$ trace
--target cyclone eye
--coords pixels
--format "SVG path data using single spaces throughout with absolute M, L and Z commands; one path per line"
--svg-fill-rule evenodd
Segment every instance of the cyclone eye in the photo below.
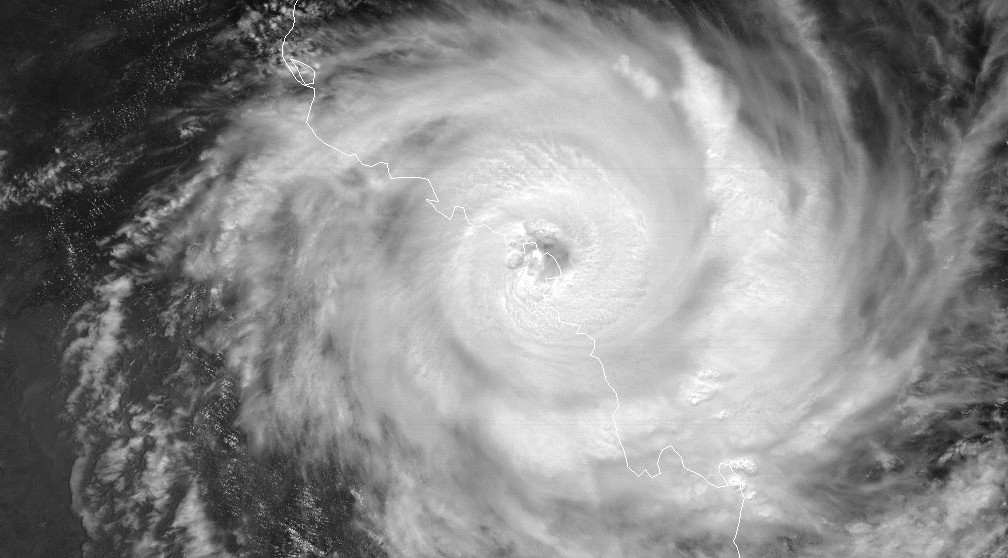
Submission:
M 508 244 L 509 248 L 506 258 L 506 266 L 511 270 L 523 269 L 528 276 L 534 277 L 537 282 L 542 282 L 562 279 L 572 263 L 570 242 L 564 239 L 557 226 L 545 220 L 532 220 L 523 222 L 524 234 L 509 240 Z

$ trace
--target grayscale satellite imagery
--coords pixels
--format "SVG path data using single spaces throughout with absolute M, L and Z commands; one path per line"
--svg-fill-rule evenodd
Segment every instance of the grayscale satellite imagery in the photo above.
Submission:
M 0 0 L 0 558 L 1008 558 L 1008 0 Z

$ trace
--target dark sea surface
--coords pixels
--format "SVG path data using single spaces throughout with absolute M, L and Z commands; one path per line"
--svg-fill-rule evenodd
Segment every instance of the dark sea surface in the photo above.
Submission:
M 286 53 L 317 70 L 314 92 L 297 84 L 279 54 L 294 5 L 275 2 L 42 2 L 0 5 L 0 247 L 0 556 L 736 556 L 1008 556 L 1008 3 L 996 0 L 548 2 L 301 2 Z M 504 247 L 431 216 L 423 195 L 322 147 L 303 124 L 314 93 L 313 126 L 325 140 L 445 185 L 447 206 L 465 205 L 518 239 L 563 247 L 564 287 L 547 280 L 543 252 L 507 261 Z M 612 395 L 570 331 L 559 331 L 544 300 L 590 330 L 627 406 L 625 440 L 610 435 Z M 669 442 L 711 479 L 725 462 L 740 475 L 726 491 L 697 488 L 666 451 L 660 484 L 647 485 L 622 466 L 648 462 Z

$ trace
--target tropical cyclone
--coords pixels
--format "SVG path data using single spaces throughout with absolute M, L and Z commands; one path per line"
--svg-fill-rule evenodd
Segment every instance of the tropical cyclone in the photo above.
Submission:
M 461 507 L 478 506 L 503 473 L 549 497 L 610 506 L 612 498 L 632 498 L 642 519 L 671 521 L 710 540 L 737 527 L 732 495 L 690 476 L 685 459 L 721 474 L 718 463 L 745 463 L 746 480 L 732 471 L 724 483 L 744 492 L 759 516 L 802 523 L 815 502 L 789 503 L 787 472 L 765 454 L 766 448 L 793 455 L 822 452 L 825 433 L 907 380 L 914 351 L 876 355 L 870 346 L 853 350 L 844 280 L 850 262 L 832 255 L 851 250 L 854 230 L 827 226 L 845 217 L 831 199 L 830 180 L 842 174 L 852 207 L 864 193 L 864 176 L 823 156 L 837 138 L 818 136 L 795 114 L 772 125 L 789 127 L 794 152 L 776 156 L 738 121 L 740 88 L 700 58 L 683 32 L 631 18 L 632 36 L 602 21 L 552 8 L 543 10 L 563 31 L 547 42 L 544 28 L 519 16 L 506 23 L 478 12 L 463 24 L 402 25 L 389 36 L 316 62 L 291 64 L 297 78 L 310 69 L 313 103 L 308 125 L 327 146 L 344 146 L 353 157 L 330 157 L 326 164 L 351 173 L 362 162 L 369 167 L 362 189 L 394 197 L 397 233 L 377 240 L 386 252 L 356 319 L 370 332 L 356 349 L 364 364 L 356 372 L 375 398 L 361 402 L 362 424 L 392 421 L 405 446 L 438 455 L 415 472 L 445 495 L 461 489 L 437 471 L 492 465 L 493 475 L 469 475 Z M 658 476 L 662 452 L 672 446 L 685 471 L 661 478 L 657 489 L 633 483 L 639 475 Z M 401 521 L 410 526 L 433 504 L 404 491 Z M 383 44 L 411 45 L 418 54 L 372 68 Z M 414 551 L 433 552 L 431 535 L 408 530 L 392 537 Z M 560 554 L 580 554 L 585 539 L 554 541 L 531 535 L 522 545 L 554 544 Z M 435 189 L 433 214 L 418 213 L 428 187 Z M 464 453 L 449 433 L 458 427 L 465 433 Z M 637 475 L 620 477 L 622 460 Z M 396 386 L 390 394 L 376 391 L 384 384 Z M 524 516 L 504 514 L 505 525 Z M 313 161 L 326 157 L 308 146 Z
M 648 147 L 684 153 L 682 165 L 666 166 L 660 175 L 639 174 L 633 166 L 600 166 L 599 162 L 619 163 L 589 130 L 630 137 L 631 131 L 607 110 L 592 114 L 579 107 L 580 114 L 553 114 L 551 122 L 537 118 L 509 121 L 510 133 L 497 134 L 498 122 L 465 143 L 451 148 L 474 154 L 460 157 L 466 168 L 500 174 L 496 180 L 467 175 L 468 187 L 450 193 L 465 200 L 446 210 L 433 180 L 418 174 L 398 175 L 391 164 L 336 147 L 340 142 L 320 137 L 309 112 L 306 122 L 313 136 L 342 156 L 368 168 L 383 167 L 390 180 L 421 180 L 431 187 L 435 198 L 427 200 L 441 216 L 454 219 L 460 212 L 469 228 L 464 242 L 441 238 L 428 244 L 454 246 L 449 275 L 441 283 L 449 288 L 440 298 L 451 302 L 445 316 L 458 326 L 453 332 L 454 341 L 466 354 L 460 373 L 467 363 L 498 373 L 481 378 L 480 417 L 468 417 L 484 424 L 490 442 L 510 456 L 518 470 L 586 490 L 583 478 L 591 459 L 604 460 L 617 449 L 634 475 L 659 476 L 661 453 L 670 448 L 678 455 L 683 469 L 715 488 L 745 487 L 733 470 L 727 479 L 717 466 L 724 484 L 716 484 L 686 466 L 683 456 L 671 446 L 641 448 L 634 459 L 654 459 L 652 468 L 634 468 L 616 423 L 606 426 L 599 396 L 616 395 L 615 422 L 620 397 L 596 352 L 597 340 L 583 330 L 601 332 L 642 311 L 635 307 L 649 294 L 649 259 L 658 256 L 656 247 L 676 246 L 660 222 L 655 228 L 663 236 L 649 238 L 648 222 L 638 207 L 648 207 L 666 186 L 663 176 L 699 169 L 703 159 L 681 138 L 670 138 L 660 129 L 651 130 L 657 144 Z M 655 101 L 660 83 L 640 69 L 631 70 L 625 53 L 611 69 L 576 58 L 562 81 L 602 72 L 614 74 L 602 79 L 603 85 L 619 88 L 627 77 L 645 102 Z M 522 101 L 557 108 L 543 93 L 562 84 L 550 70 L 517 89 L 504 107 L 518 107 Z M 314 94 L 309 108 L 317 111 L 316 69 L 300 60 L 284 58 L 293 75 Z M 699 227 L 706 216 L 700 196 L 692 200 L 702 207 L 679 207 L 679 226 Z M 507 240 L 507 274 L 485 257 L 502 238 Z M 430 338 L 420 348 L 435 363 L 446 344 Z M 489 78 L 466 102 L 498 93 Z M 482 116 L 459 112 L 451 117 L 475 129 Z M 434 260 L 435 268 L 422 275 L 437 277 L 444 272 L 444 261 Z M 572 333 L 588 338 L 590 345 L 570 346 Z M 606 389 L 585 371 L 601 372 Z M 531 426 L 516 436 L 512 426 L 524 422 Z M 489 232 L 477 243 L 473 231 Z M 638 101 L 636 110 L 654 110 Z M 564 93 L 577 94 L 568 82 Z M 430 397 L 441 397 L 442 384 Z M 731 543 L 735 544 L 742 510 Z M 501 399 L 501 388 L 512 396 Z M 619 339 L 620 346 L 628 346 L 628 339 Z M 518 68 L 518 59 L 505 65 Z M 501 324 L 498 313 L 511 322 Z M 525 273 L 513 273 L 524 264 Z M 684 136 L 690 130 L 680 123 Z
M 368 110 L 356 115 L 352 105 L 330 107 L 324 96 L 326 82 L 344 79 L 336 69 L 321 79 L 313 67 L 296 59 L 284 62 L 313 95 L 308 128 L 348 162 L 384 170 L 389 179 L 419 177 L 437 192 L 432 202 L 440 216 L 464 215 L 467 230 L 419 227 L 426 236 L 405 259 L 415 266 L 410 274 L 435 279 L 434 286 L 394 284 L 381 298 L 403 303 L 390 314 L 407 316 L 431 299 L 441 301 L 444 326 L 424 320 L 406 326 L 420 376 L 411 386 L 441 404 L 442 420 L 480 424 L 485 445 L 502 452 L 522 477 L 548 479 L 564 490 L 587 493 L 600 487 L 585 474 L 621 453 L 635 476 L 660 474 L 659 458 L 677 440 L 707 460 L 738 459 L 739 436 L 725 430 L 720 444 L 697 432 L 719 431 L 718 426 L 678 426 L 724 419 L 732 411 L 684 408 L 709 399 L 739 375 L 760 374 L 767 363 L 756 360 L 750 370 L 741 369 L 722 347 L 703 347 L 738 310 L 715 307 L 696 315 L 695 301 L 706 296 L 745 302 L 766 295 L 795 294 L 792 269 L 774 270 L 784 276 L 768 277 L 764 253 L 781 249 L 780 237 L 761 242 L 760 236 L 797 236 L 798 250 L 823 250 L 825 239 L 808 231 L 826 216 L 813 181 L 796 187 L 813 191 L 796 212 L 770 174 L 759 167 L 759 153 L 726 115 L 736 113 L 724 82 L 691 51 L 683 36 L 668 33 L 662 53 L 682 61 L 681 75 L 656 78 L 645 67 L 663 68 L 654 53 L 634 52 L 644 65 L 634 67 L 628 54 L 612 55 L 587 46 L 590 38 L 573 32 L 559 54 L 542 48 L 538 29 L 521 24 L 506 31 L 515 43 L 495 51 L 491 66 L 475 59 L 462 76 L 457 65 L 435 66 L 386 91 L 369 79 L 367 96 L 393 95 L 379 105 L 397 110 Z M 711 508 L 709 487 L 669 489 L 663 506 Z M 836 271 L 798 260 L 792 264 L 819 278 L 811 297 L 822 294 Z M 487 40 L 486 29 L 477 25 L 478 32 L 434 33 L 432 40 Z M 431 101 L 446 91 L 433 86 L 436 79 L 458 83 L 442 106 Z M 625 393 L 611 425 L 607 424 L 606 399 Z M 353 121 L 347 132 L 328 124 L 327 110 Z M 747 227 L 757 234 L 741 243 L 720 231 Z M 510 249 L 505 269 L 496 264 L 502 236 Z M 381 130 L 384 146 L 367 143 L 367 129 Z M 721 403 L 733 409 L 747 404 L 745 395 Z M 753 276 L 764 283 L 753 290 L 738 286 Z M 592 344 L 571 342 L 571 333 L 584 334 Z M 725 514 L 714 513 L 707 524 L 725 524 Z M 724 485 L 745 486 L 732 471 Z M 420 119 L 434 124 L 434 131 L 420 133 Z M 430 442 L 425 431 L 412 441 L 422 446 Z M 445 347 L 456 347 L 457 357 L 445 356 Z M 698 295 L 713 284 L 720 292 Z M 605 374 L 604 361 L 618 362 Z M 446 258 L 426 258 L 426 254 L 451 254 Z M 750 320 L 767 319 L 757 310 Z M 427 383 L 434 369 L 438 381 Z
M 354 494 L 359 519 L 394 556 L 594 556 L 735 555 L 739 548 L 770 548 L 783 532 L 829 554 L 857 536 L 867 549 L 887 531 L 848 523 L 881 503 L 874 492 L 824 483 L 857 440 L 880 428 L 876 410 L 897 399 L 915 378 L 929 330 L 973 263 L 968 255 L 978 220 L 958 190 L 949 186 L 934 210 L 921 215 L 903 174 L 882 168 L 854 134 L 843 86 L 809 40 L 808 22 L 778 23 L 796 37 L 777 67 L 713 32 L 708 36 L 628 10 L 517 3 L 508 9 L 463 8 L 391 19 L 380 26 L 322 25 L 291 33 L 285 63 L 306 90 L 286 78 L 274 100 L 250 104 L 203 158 L 203 172 L 183 186 L 158 261 L 217 296 L 228 314 L 206 334 L 242 394 L 238 424 L 255 449 L 353 469 L 369 490 Z M 133 282 L 105 290 L 110 338 L 116 335 L 119 309 Z

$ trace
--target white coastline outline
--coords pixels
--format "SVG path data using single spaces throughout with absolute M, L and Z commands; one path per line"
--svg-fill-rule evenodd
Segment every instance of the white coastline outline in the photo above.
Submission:
M 281 58 L 285 66 L 299 84 L 312 91 L 312 96 L 305 119 L 305 124 L 320 143 L 346 157 L 355 159 L 360 165 L 369 168 L 384 166 L 390 179 L 422 180 L 429 185 L 433 198 L 424 199 L 438 214 L 450 221 L 454 219 L 455 213 L 460 210 L 467 224 L 474 229 L 482 228 L 503 238 L 506 248 L 513 250 L 517 243 L 508 239 L 506 234 L 499 232 L 485 223 L 478 225 L 471 223 L 464 206 L 455 205 L 450 214 L 443 213 L 435 204 L 440 202 L 434 186 L 428 178 L 420 176 L 396 176 L 392 174 L 389 163 L 383 161 L 367 164 L 355 153 L 348 153 L 322 139 L 309 122 L 312 108 L 317 97 L 317 91 L 314 85 L 316 72 L 312 66 L 294 58 L 288 58 L 285 53 L 288 36 L 294 31 L 296 24 L 296 8 L 299 0 L 294 0 L 291 10 L 292 25 L 283 38 L 280 50 Z M 619 433 L 616 415 L 620 407 L 618 392 L 609 381 L 603 361 L 595 354 L 597 346 L 596 340 L 590 335 L 582 330 L 582 325 L 564 320 L 559 311 L 550 306 L 546 307 L 557 316 L 558 323 L 576 328 L 575 334 L 583 336 L 591 341 L 592 347 L 589 356 L 597 361 L 601 369 L 604 381 L 614 394 L 616 405 L 610 417 L 619 444 L 624 456 L 626 466 L 638 479 L 646 473 L 652 479 L 662 475 L 660 460 L 665 451 L 670 450 L 677 455 L 684 470 L 698 477 L 715 489 L 727 488 L 733 485 L 722 472 L 722 467 L 728 467 L 732 475 L 739 478 L 737 489 L 741 497 L 737 523 L 732 542 L 736 549 L 738 558 L 742 556 L 737 542 L 745 501 L 744 484 L 730 463 L 718 463 L 717 472 L 724 484 L 716 484 L 708 480 L 706 476 L 687 467 L 681 454 L 670 443 L 660 450 L 656 459 L 656 473 L 651 473 L 647 467 L 637 471 L 629 463 L 629 458 Z M 562 280 L 563 270 L 556 258 L 547 251 L 539 251 L 549 257 L 556 263 L 559 274 L 544 280 Z M 521 244 L 521 255 L 526 255 L 526 246 L 532 245 L 534 250 L 539 249 L 535 240 Z M 302 73 L 302 67 L 311 73 L 311 77 L 308 81 Z

